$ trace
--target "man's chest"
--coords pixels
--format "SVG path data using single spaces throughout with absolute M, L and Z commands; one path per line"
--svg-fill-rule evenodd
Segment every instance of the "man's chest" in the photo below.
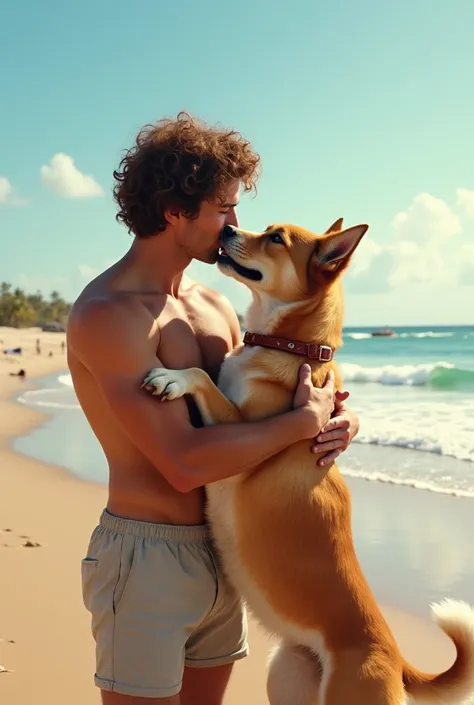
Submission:
M 232 348 L 232 337 L 229 323 L 224 316 L 210 305 L 199 302 L 195 305 L 184 305 L 173 303 L 165 308 L 160 318 L 160 339 L 157 354 L 165 366 L 174 369 L 182 369 L 195 366 L 206 370 L 214 380 L 225 356 Z

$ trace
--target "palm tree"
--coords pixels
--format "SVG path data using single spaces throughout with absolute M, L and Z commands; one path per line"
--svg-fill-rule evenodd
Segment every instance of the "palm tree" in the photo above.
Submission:
M 57 322 L 65 325 L 71 306 L 60 295 L 57 291 L 51 292 L 49 301 L 44 299 L 43 295 L 39 290 L 34 294 L 26 294 L 21 288 L 17 287 L 12 292 L 12 285 L 7 282 L 0 282 L 0 325 L 16 327 L 24 327 L 34 325 L 41 325 L 47 322 Z

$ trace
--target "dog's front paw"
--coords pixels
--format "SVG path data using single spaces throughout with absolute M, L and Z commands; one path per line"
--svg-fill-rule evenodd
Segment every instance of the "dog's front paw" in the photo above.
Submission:
M 148 373 L 144 379 L 142 387 L 153 394 L 161 397 L 161 401 L 177 399 L 192 392 L 191 380 L 187 370 L 172 370 L 164 368 L 153 368 Z

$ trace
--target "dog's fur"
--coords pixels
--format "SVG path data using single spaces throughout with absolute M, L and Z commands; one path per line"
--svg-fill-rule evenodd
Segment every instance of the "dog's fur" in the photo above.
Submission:
M 437 675 L 424 674 L 406 663 L 363 575 L 352 543 L 350 494 L 335 464 L 325 469 L 318 468 L 308 442 L 297 443 L 253 469 L 207 487 L 208 516 L 225 571 L 260 623 L 282 641 L 271 657 L 267 689 L 270 705 L 406 705 L 410 703 L 462 703 L 474 690 L 474 610 L 465 603 L 448 601 L 432 607 L 435 619 L 457 648 L 456 662 L 444 673 Z M 222 272 L 248 285 L 254 298 L 248 313 L 247 329 L 252 332 L 340 348 L 343 320 L 343 301 L 340 277 L 368 226 L 360 225 L 342 231 L 342 218 L 320 236 L 291 225 L 273 225 L 260 235 L 240 230 L 228 231 L 219 265 Z M 187 370 L 152 369 L 144 381 L 146 388 L 168 400 L 193 393 L 206 425 L 260 419 L 291 409 L 300 366 L 305 360 L 288 352 L 241 345 L 224 360 L 217 388 L 204 371 L 195 368 Z M 335 370 L 337 388 L 342 384 L 336 364 L 311 361 L 313 384 L 323 386 L 330 366 Z

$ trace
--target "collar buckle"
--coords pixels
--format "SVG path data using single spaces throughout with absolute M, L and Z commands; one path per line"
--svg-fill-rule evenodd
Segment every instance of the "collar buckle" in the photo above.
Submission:
M 333 352 L 331 347 L 324 345 L 320 345 L 319 348 L 319 355 L 318 357 L 319 361 L 324 362 L 328 362 L 332 360 L 333 356 Z

